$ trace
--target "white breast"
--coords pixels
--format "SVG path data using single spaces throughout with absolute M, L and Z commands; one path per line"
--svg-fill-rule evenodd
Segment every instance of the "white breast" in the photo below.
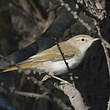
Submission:
M 54 75 L 59 75 L 63 73 L 68 72 L 67 66 L 66 65 L 64 61 L 60 61 L 54 62 L 48 61 L 50 62 L 47 62 L 49 66 L 47 67 L 46 72 L 53 72 L 56 74 Z M 78 65 L 81 61 L 84 55 L 80 56 L 79 58 L 79 56 L 75 56 L 72 58 L 68 60 L 65 61 L 68 63 L 68 64 L 70 68 L 71 69 L 75 68 L 77 65 L 78 67 Z

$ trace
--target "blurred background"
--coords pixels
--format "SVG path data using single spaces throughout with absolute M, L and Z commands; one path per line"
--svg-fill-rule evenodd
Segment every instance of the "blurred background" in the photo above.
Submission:
M 26 47 L 31 44 L 35 41 L 43 34 L 53 26 L 57 22 L 53 22 L 61 15 L 62 6 L 61 5 L 61 0 L 0 0 L 0 58 L 4 59 L 9 55 L 16 51 Z M 59 85 L 59 82 L 53 79 L 50 79 L 42 84 L 38 84 L 43 76 L 38 74 L 33 74 L 32 70 L 29 75 L 25 75 L 18 72 L 17 70 L 13 72 L 4 73 L 6 74 L 1 73 L 0 78 L 0 110 L 31 110 L 29 109 L 36 110 L 60 110 L 65 109 L 61 102 L 70 110 L 75 109 L 71 105 L 69 100 L 65 94 L 61 91 L 54 87 L 54 83 Z M 76 87 L 80 92 L 84 99 L 85 104 L 88 106 L 89 110 L 107 110 L 107 106 L 108 98 L 110 91 L 108 78 L 109 80 L 108 70 L 105 55 L 100 41 L 97 43 L 88 50 L 87 54 L 80 66 L 73 71 L 74 73 L 73 77 L 79 77 L 75 79 Z M 79 17 L 85 21 L 93 29 L 90 31 L 81 23 L 77 20 L 73 23 L 71 23 L 70 27 L 66 29 L 62 36 L 58 36 L 60 41 L 66 40 L 73 36 L 80 34 L 88 34 L 93 36 L 97 36 L 93 18 L 98 20 L 100 25 L 101 32 L 105 40 L 110 41 L 110 36 L 109 38 L 110 32 L 110 0 L 83 0 L 88 2 L 88 9 L 86 6 L 85 2 L 82 3 L 81 8 L 77 10 L 79 13 Z M 13 92 L 15 89 L 21 91 L 36 93 L 42 94 L 46 92 L 48 97 L 49 98 L 38 98 L 38 99 L 17 95 Z M 95 5 L 98 5 L 95 3 L 100 3 L 99 12 L 104 11 L 102 15 L 103 20 L 99 20 L 97 17 L 101 16 L 101 14 L 97 12 L 91 14 L 87 14 L 87 11 L 93 10 Z M 38 81 L 35 85 L 31 77 L 34 77 Z M 64 0 L 65 3 L 69 3 L 75 1 L 73 0 Z M 62 20 L 57 23 L 61 25 Z M 82 0 L 75 0 L 77 2 Z M 67 76 L 60 76 L 64 78 Z M 2 65 L 2 62 L 0 62 L 0 65 Z M 92 5 L 90 1 L 92 1 Z

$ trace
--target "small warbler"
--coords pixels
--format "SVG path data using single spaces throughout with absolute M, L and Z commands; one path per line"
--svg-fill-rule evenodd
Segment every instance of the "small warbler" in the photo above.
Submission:
M 17 64 L 20 67 L 14 66 L 3 71 L 4 72 L 10 71 L 17 70 L 20 68 L 24 69 L 28 69 L 28 68 L 37 70 L 39 72 L 51 72 L 55 73 L 55 75 L 63 74 L 64 73 L 68 72 L 67 66 L 66 65 L 58 48 L 56 44 L 55 46 L 54 46 L 39 53 L 31 57 L 24 61 Z M 92 38 L 91 36 L 87 35 L 78 35 L 76 36 L 75 36 L 66 41 L 59 43 L 60 47 L 62 51 L 62 53 L 63 53 L 67 63 L 68 63 L 69 68 L 72 69 L 76 67 L 82 60 L 87 50 L 92 44 L 94 42 L 99 39 L 97 38 Z

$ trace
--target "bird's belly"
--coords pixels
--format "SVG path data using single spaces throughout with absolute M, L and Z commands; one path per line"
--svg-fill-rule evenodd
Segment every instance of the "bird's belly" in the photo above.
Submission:
M 54 75 L 58 75 L 68 72 L 68 70 L 66 65 L 64 61 L 58 61 L 56 62 L 49 62 L 49 65 L 47 69 L 47 72 L 53 72 L 56 74 Z M 67 62 L 70 69 L 72 69 L 76 67 L 80 62 L 81 60 L 77 58 L 75 59 L 73 58 L 65 61 Z

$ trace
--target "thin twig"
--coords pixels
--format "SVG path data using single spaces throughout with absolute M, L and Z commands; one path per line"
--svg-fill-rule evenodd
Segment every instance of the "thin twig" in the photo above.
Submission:
M 67 62 L 66 61 L 65 56 L 64 58 L 64 53 L 62 51 L 60 46 L 58 42 L 57 41 L 57 46 L 60 52 L 64 62 L 69 72 L 71 71 L 69 66 Z
M 86 27 L 90 32 L 92 28 L 90 27 L 88 23 L 87 23 L 78 15 L 77 11 L 73 11 L 70 7 L 68 3 L 66 3 L 62 0 L 59 0 L 61 4 L 61 6 L 64 6 L 69 13 L 71 13 L 75 20 L 76 19 L 77 20 L 85 27 Z M 78 4 L 77 3 L 75 8 L 77 8 Z
M 106 58 L 107 62 L 108 69 L 109 75 L 110 78 L 110 64 L 108 51 L 105 45 L 105 43 L 103 39 L 103 36 L 101 34 L 100 29 L 98 25 L 96 25 L 97 30 L 98 34 L 98 37 L 99 35 L 101 42 L 102 40 L 102 44 Z
M 53 78 L 58 80 L 66 84 L 71 84 L 69 82 L 56 76 L 50 73 L 46 75 L 53 77 L 51 78 Z
M 43 22 L 45 22 L 45 20 L 40 12 L 40 11 L 36 6 L 33 1 L 34 0 L 29 0 L 30 3 L 34 9 L 36 13 L 36 15 L 40 21 L 41 20 Z
M 28 92 L 19 91 L 15 90 L 14 92 L 15 94 L 27 97 L 35 98 L 39 99 L 37 98 L 44 98 L 49 99 L 49 98 L 45 93 L 43 94 L 34 93 Z

